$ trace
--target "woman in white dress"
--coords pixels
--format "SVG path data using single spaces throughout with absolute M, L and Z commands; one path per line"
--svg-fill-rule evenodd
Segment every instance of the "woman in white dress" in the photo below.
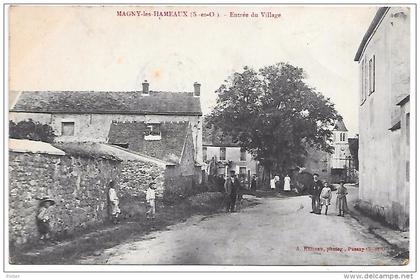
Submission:
M 273 177 L 270 181 L 270 187 L 273 191 L 276 187 L 275 184 L 276 180 L 275 182 L 275 178 L 273 175 Z
M 287 174 L 285 178 L 284 179 L 284 191 L 290 191 L 291 189 L 290 184 L 290 180 L 291 180 L 288 174 Z

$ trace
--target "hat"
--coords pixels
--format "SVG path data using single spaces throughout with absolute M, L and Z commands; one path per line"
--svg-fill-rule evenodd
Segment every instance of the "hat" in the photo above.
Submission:
M 230 170 L 230 172 L 231 174 L 235 174 L 235 170 Z
M 157 184 L 154 182 L 150 182 L 149 185 L 149 187 L 152 187 Z
M 39 200 L 41 200 L 40 203 L 42 204 L 46 202 L 50 202 L 52 206 L 53 205 L 55 204 L 55 201 L 48 197 L 44 197 Z
M 345 183 L 345 180 L 341 179 L 340 182 L 341 183 Z
M 319 176 L 319 174 L 318 173 L 314 173 L 313 176 Z

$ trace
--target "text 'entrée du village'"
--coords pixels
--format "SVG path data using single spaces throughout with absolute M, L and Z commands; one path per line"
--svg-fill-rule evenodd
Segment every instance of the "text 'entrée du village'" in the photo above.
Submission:
M 204 18 L 206 17 L 211 18 L 223 17 L 238 18 L 264 18 L 277 19 L 281 17 L 281 13 L 268 11 L 254 12 L 230 12 L 222 13 L 215 11 L 207 11 L 203 12 L 193 11 L 179 10 L 175 11 L 171 10 L 163 11 L 157 11 L 135 10 L 118 10 L 116 13 L 117 16 L 126 17 L 156 17 L 160 18 L 164 17 L 189 18 L 201 17 Z

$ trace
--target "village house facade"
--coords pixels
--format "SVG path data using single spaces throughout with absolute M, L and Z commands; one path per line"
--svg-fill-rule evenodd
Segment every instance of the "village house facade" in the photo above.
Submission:
M 156 151 L 163 147 L 170 151 L 182 149 L 189 130 L 194 149 L 194 159 L 199 165 L 202 161 L 202 115 L 200 99 L 200 84 L 194 83 L 194 92 L 162 92 L 149 90 L 149 84 L 146 80 L 142 85 L 142 91 L 119 92 L 71 91 L 24 91 L 17 94 L 16 100 L 9 110 L 9 119 L 15 122 L 31 119 L 41 123 L 50 125 L 57 136 L 56 142 L 97 142 L 114 144 L 140 152 L 150 153 L 158 153 L 162 159 L 162 151 Z M 179 157 L 179 151 L 175 155 L 167 154 L 165 159 Z M 124 138 L 117 133 L 123 133 Z M 151 150 L 155 146 L 155 152 Z
M 359 159 L 360 181 L 359 195 L 361 208 L 378 217 L 383 218 L 387 223 L 404 230 L 409 228 L 409 167 L 410 108 L 409 104 L 410 90 L 410 9 L 406 7 L 381 7 L 377 12 L 362 41 L 354 59 L 359 64 L 360 78 L 359 130 L 360 134 Z
M 251 154 L 237 144 L 233 142 L 231 138 L 222 134 L 221 132 L 214 128 L 210 128 L 204 127 L 203 136 L 203 160 L 206 164 L 207 174 L 212 173 L 213 167 L 219 176 L 227 176 L 230 171 L 234 171 L 242 179 L 246 182 L 249 182 L 252 175 L 257 174 L 258 166 L 258 162 L 254 160 Z
M 161 92 L 149 90 L 149 84 L 146 80 L 142 85 L 142 91 L 120 92 L 106 92 L 84 91 L 80 92 L 60 91 L 25 91 L 18 94 L 14 103 L 10 109 L 9 119 L 17 123 L 21 121 L 31 119 L 37 122 L 50 125 L 57 136 L 54 141 L 58 143 L 91 143 L 107 144 L 127 151 L 142 157 L 149 157 L 153 161 L 162 161 L 166 163 L 164 171 L 164 193 L 167 198 L 189 195 L 194 187 L 202 182 L 202 116 L 200 98 L 200 84 L 194 83 L 194 92 Z

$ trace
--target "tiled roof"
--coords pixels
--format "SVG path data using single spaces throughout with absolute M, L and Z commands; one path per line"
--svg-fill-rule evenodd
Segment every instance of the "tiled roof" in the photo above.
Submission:
M 84 91 L 24 91 L 20 95 L 16 103 L 10 111 L 15 112 L 61 113 L 92 113 L 103 114 L 107 113 L 118 114 L 138 114 L 191 115 L 202 115 L 201 106 L 199 97 L 194 97 L 192 92 L 164 92 L 150 91 L 149 95 L 142 95 L 142 91 L 116 92 Z
M 184 122 L 174 123 L 166 122 L 160 124 L 161 140 L 155 141 L 144 140 L 147 124 L 144 122 L 113 122 L 111 125 L 108 137 L 108 144 L 128 144 L 128 149 L 156 158 L 172 163 L 179 163 L 179 159 L 181 158 L 184 144 L 189 127 L 189 122 Z

